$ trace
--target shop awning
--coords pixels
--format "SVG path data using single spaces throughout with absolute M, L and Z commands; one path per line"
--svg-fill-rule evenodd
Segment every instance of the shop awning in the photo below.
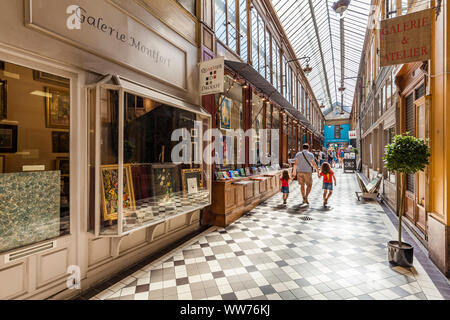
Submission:
M 282 109 L 290 114 L 299 121 L 301 125 L 311 130 L 314 130 L 308 120 L 285 98 L 263 77 L 250 65 L 247 63 L 225 60 L 225 65 L 231 69 L 247 81 L 264 94 L 272 101 L 279 105 Z

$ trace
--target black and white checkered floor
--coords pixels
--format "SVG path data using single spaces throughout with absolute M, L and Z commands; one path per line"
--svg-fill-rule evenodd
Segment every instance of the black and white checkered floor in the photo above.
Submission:
M 91 299 L 124 300 L 186 300 L 210 299 L 214 300 L 253 299 L 356 299 L 360 300 L 373 299 L 381 300 L 402 299 L 444 299 L 418 261 L 411 270 L 390 266 L 387 260 L 386 242 L 395 238 L 393 226 L 389 226 L 381 207 L 375 202 L 357 202 L 354 192 L 358 188 L 353 174 L 342 174 L 340 169 L 336 169 L 338 184 L 326 210 L 322 206 L 321 182 L 315 178 L 309 207 L 300 207 L 301 198 L 298 183 L 292 183 L 287 207 L 282 205 L 280 193 L 253 210 L 229 227 L 210 230 L 157 261 L 145 267 L 100 293 Z

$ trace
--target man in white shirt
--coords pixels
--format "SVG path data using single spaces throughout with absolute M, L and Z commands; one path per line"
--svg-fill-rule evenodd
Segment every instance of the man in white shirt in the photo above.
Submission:
M 308 197 L 311 191 L 313 182 L 312 177 L 312 173 L 314 168 L 319 176 L 319 171 L 317 166 L 314 160 L 314 156 L 309 150 L 309 145 L 304 143 L 303 147 L 303 151 L 299 152 L 295 157 L 295 163 L 293 169 L 293 177 L 297 177 L 298 182 L 299 182 L 303 199 L 303 204 L 309 204 Z

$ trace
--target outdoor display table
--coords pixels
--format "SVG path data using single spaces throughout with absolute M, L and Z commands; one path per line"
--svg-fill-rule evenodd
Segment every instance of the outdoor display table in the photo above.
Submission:
M 212 203 L 211 207 L 212 215 L 211 224 L 222 227 L 226 227 L 241 217 L 241 216 L 280 191 L 281 186 L 280 182 L 282 170 L 236 179 L 213 181 Z

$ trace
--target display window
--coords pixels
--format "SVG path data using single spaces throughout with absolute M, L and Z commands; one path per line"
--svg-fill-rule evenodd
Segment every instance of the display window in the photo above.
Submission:
M 229 76 L 225 76 L 224 94 L 217 95 L 217 128 L 219 128 L 224 138 L 224 157 L 223 162 L 218 169 L 235 170 L 239 168 L 243 168 L 244 164 L 238 163 L 238 148 L 235 147 L 231 155 L 227 151 L 226 139 L 230 135 L 232 131 L 244 129 L 244 109 L 242 101 L 243 101 L 243 87 Z M 234 136 L 234 145 L 238 146 L 238 137 Z M 233 157 L 233 159 L 229 159 L 229 157 Z
M 253 144 L 250 145 L 250 148 L 254 153 L 257 157 L 257 164 L 260 164 L 261 140 L 260 133 L 260 129 L 264 129 L 264 110 L 266 106 L 265 100 L 253 92 L 252 95 L 252 128 L 254 131 L 255 135 L 253 138 Z
M 2 70 L 0 74 L 0 236 L 0 253 L 70 234 L 70 201 L 69 197 L 70 185 L 70 133 L 71 125 L 70 80 L 53 74 L 6 62 L 0 62 Z
M 99 236 L 120 236 L 168 219 L 177 215 L 195 211 L 210 205 L 210 186 L 209 167 L 203 160 L 203 135 L 210 127 L 210 118 L 201 108 L 182 104 L 149 89 L 135 84 L 118 77 L 109 77 L 108 81 L 89 88 L 89 122 L 90 126 L 89 157 L 90 179 L 89 183 L 91 208 L 90 212 L 91 226 Z M 180 141 L 172 141 L 172 135 L 176 129 L 182 129 L 183 135 L 185 157 L 180 165 L 173 158 L 173 151 Z
M 269 129 L 265 132 L 267 132 L 267 149 L 266 147 L 267 152 L 267 156 L 269 156 L 271 153 L 271 131 L 270 133 L 272 118 L 272 105 L 268 102 L 266 103 L 265 122 L 265 129 Z

